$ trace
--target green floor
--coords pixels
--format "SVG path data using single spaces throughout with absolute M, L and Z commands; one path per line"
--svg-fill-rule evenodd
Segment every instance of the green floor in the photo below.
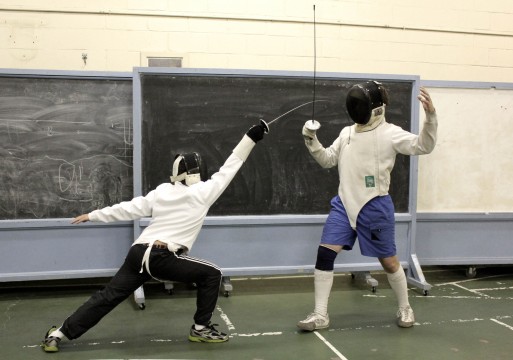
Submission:
M 310 276 L 232 279 L 233 291 L 230 297 L 221 296 L 213 319 L 221 329 L 231 334 L 230 342 L 220 344 L 201 344 L 188 342 L 187 336 L 195 306 L 195 292 L 191 287 L 176 284 L 174 295 L 167 294 L 161 284 L 146 285 L 146 310 L 140 310 L 131 299 L 123 303 L 80 339 L 62 342 L 60 353 L 46 354 L 40 349 L 39 343 L 49 326 L 57 325 L 99 287 L 99 280 L 84 280 L 80 286 L 70 286 L 69 282 L 48 282 L 0 284 L 0 305 L 2 309 L 2 325 L 0 329 L 1 359 L 163 359 L 235 359 L 239 360 L 304 359 L 326 360 L 341 359 L 395 359 L 436 360 L 513 359 L 513 267 L 493 267 L 478 269 L 476 278 L 468 279 L 464 267 L 432 267 L 423 269 L 426 279 L 433 287 L 426 297 L 418 290 L 410 289 L 410 301 L 415 311 L 417 323 L 412 329 L 400 329 L 395 324 L 396 301 L 383 273 L 372 272 L 379 283 L 376 293 L 372 293 L 367 285 L 357 283 L 347 274 L 337 274 L 330 302 L 331 328 L 312 333 L 297 332 L 295 324 L 313 309 L 313 282 Z

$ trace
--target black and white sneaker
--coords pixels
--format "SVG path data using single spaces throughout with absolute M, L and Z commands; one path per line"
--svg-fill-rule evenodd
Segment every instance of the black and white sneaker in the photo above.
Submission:
M 59 350 L 59 344 L 61 340 L 59 337 L 57 337 L 51 336 L 52 333 L 57 330 L 56 326 L 54 326 L 48 330 L 46 334 L 44 339 L 41 344 L 42 349 L 46 352 L 58 352 Z
M 199 342 L 216 343 L 225 342 L 229 339 L 228 335 L 217 330 L 214 326 L 219 326 L 216 324 L 210 324 L 206 326 L 201 330 L 196 330 L 194 325 L 192 325 L 188 339 L 193 342 Z

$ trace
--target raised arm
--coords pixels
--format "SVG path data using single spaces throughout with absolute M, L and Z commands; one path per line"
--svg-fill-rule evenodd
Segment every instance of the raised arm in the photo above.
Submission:
M 436 145 L 438 121 L 436 111 L 431 98 L 427 90 L 423 87 L 420 88 L 420 93 L 417 98 L 421 103 L 425 112 L 425 119 L 422 130 L 419 135 L 412 134 L 406 131 L 397 132 L 393 139 L 395 149 L 400 153 L 406 155 L 421 155 L 431 153 Z
M 205 182 L 194 185 L 197 190 L 197 196 L 200 201 L 211 206 L 224 191 L 233 179 L 238 171 L 246 160 L 257 142 L 262 140 L 266 131 L 266 127 L 262 124 L 258 124 L 251 127 L 243 137 L 237 146 L 233 150 L 231 154 L 220 169 L 210 179 Z

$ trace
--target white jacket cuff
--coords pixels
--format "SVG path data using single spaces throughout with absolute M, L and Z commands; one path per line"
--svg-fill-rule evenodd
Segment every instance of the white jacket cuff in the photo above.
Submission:
M 256 144 L 247 135 L 244 135 L 244 136 L 237 146 L 233 149 L 233 153 L 238 157 L 244 162 L 246 161 L 249 155 Z
M 88 214 L 89 220 L 89 221 L 94 222 L 100 221 L 96 214 L 97 212 L 97 210 L 95 210 L 93 211 Z
M 305 139 L 305 143 L 307 147 L 311 153 L 315 152 L 323 148 L 322 144 L 319 141 L 316 136 L 312 139 Z

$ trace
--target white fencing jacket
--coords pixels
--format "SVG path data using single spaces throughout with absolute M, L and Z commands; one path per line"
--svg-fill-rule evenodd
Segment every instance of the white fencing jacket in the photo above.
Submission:
M 170 251 L 176 251 L 182 247 L 187 251 L 191 249 L 200 231 L 206 215 L 209 209 L 227 187 L 249 155 L 255 144 L 248 136 L 244 136 L 220 169 L 209 180 L 188 186 L 184 185 L 180 182 L 162 184 L 144 196 L 137 197 L 129 201 L 124 202 L 89 213 L 89 219 L 92 221 L 109 222 L 138 219 L 144 217 L 152 217 L 150 224 L 145 228 L 134 244 L 150 244 L 143 258 L 141 272 L 144 265 L 149 274 L 149 257 L 153 243 L 158 240 L 167 243 Z
M 386 122 L 384 114 L 378 117 L 373 124 L 362 126 L 357 124 L 343 128 L 338 137 L 329 148 L 324 148 L 315 136 L 312 140 L 305 140 L 306 145 L 313 158 L 324 168 L 338 167 L 340 183 L 338 189 L 338 193 L 347 212 L 351 226 L 356 229 L 356 222 L 359 212 L 366 203 L 374 197 L 387 195 L 389 190 L 391 173 L 398 153 L 406 155 L 420 155 L 429 153 L 435 148 L 437 129 L 437 117 L 435 112 L 426 114 L 426 119 L 419 135 L 412 134 L 395 125 Z

